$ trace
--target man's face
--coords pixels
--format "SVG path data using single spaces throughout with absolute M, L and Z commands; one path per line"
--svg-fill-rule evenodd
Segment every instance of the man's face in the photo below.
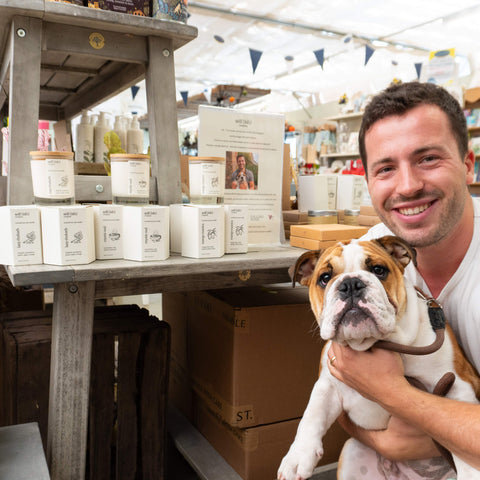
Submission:
M 245 169 L 246 162 L 244 157 L 242 156 L 241 156 L 237 158 L 237 163 L 238 169 L 242 170 L 246 170 Z
M 460 156 L 455 138 L 450 129 L 448 118 L 439 107 L 431 105 L 421 105 L 400 116 L 389 116 L 375 123 L 366 133 L 365 140 L 367 159 L 368 185 L 373 204 L 382 221 L 397 235 L 417 247 L 424 247 L 438 242 L 452 234 L 461 219 L 468 192 L 465 186 L 473 181 L 473 156 L 467 155 L 465 161 Z

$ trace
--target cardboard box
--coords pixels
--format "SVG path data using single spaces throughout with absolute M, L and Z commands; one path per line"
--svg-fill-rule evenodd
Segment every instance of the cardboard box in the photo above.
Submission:
M 87 0 L 86 4 L 91 8 L 94 8 L 106 10 L 143 16 L 151 16 L 150 4 L 150 0 Z
M 307 211 L 303 212 L 296 210 L 285 211 L 285 209 L 282 213 L 284 222 L 299 223 L 307 223 L 308 219 L 308 213 Z
M 95 249 L 94 218 L 92 206 L 73 205 L 75 206 L 54 206 L 40 207 L 41 214 L 43 258 L 45 264 L 62 265 L 88 264 L 95 260 Z
M 359 225 L 363 226 L 367 226 L 370 227 L 382 222 L 378 216 L 370 215 L 359 215 L 358 217 L 358 221 Z
M 217 258 L 223 256 L 225 252 L 225 214 L 223 206 L 211 205 L 203 205 L 185 204 L 182 211 L 182 251 L 180 255 L 195 258 Z
M 5 265 L 24 265 L 43 264 L 40 215 L 39 208 L 30 205 L 25 206 L 0 206 L 0 223 L 2 231 L 0 235 L 0 264 Z
M 360 208 L 360 215 L 375 216 L 377 216 L 377 212 L 375 210 L 373 206 L 369 205 L 361 205 Z
M 336 224 L 316 224 L 312 225 L 292 225 L 290 229 L 292 236 L 324 241 L 331 240 L 339 241 L 340 240 L 347 240 L 355 238 L 358 238 L 367 233 L 368 229 L 362 226 L 355 226 Z
M 97 259 L 123 259 L 123 207 L 120 205 L 93 205 L 95 229 L 95 250 Z
M 248 249 L 248 206 L 244 205 L 224 205 L 225 215 L 225 253 L 247 253 Z
M 338 189 L 337 184 L 337 179 L 338 175 L 318 174 L 320 175 L 302 175 L 298 177 L 298 209 L 302 212 L 308 212 L 308 210 L 335 210 L 337 202 L 336 198 Z
M 365 180 L 363 176 L 357 175 L 339 175 L 337 181 L 337 185 L 336 210 L 354 209 L 359 209 L 363 199 L 365 184 Z
M 304 287 L 273 286 L 269 287 L 250 287 L 201 292 L 191 292 L 187 293 L 188 313 L 187 350 L 188 366 L 193 382 L 193 388 L 203 401 L 228 423 L 233 426 L 244 427 L 281 421 L 302 416 L 317 377 L 321 351 L 324 344 L 319 335 L 317 325 L 308 300 L 308 289 Z M 169 312 L 164 310 L 164 319 L 171 323 Z
M 232 427 L 225 422 L 202 402 L 196 402 L 195 425 L 199 431 L 236 471 L 245 480 L 273 480 L 277 478 L 277 471 L 284 456 L 293 442 L 300 419 L 295 419 L 266 425 L 243 429 Z M 343 445 L 348 437 L 336 422 L 327 433 L 323 440 L 324 444 L 324 455 L 318 465 L 325 465 L 337 462 Z M 277 402 L 283 401 L 281 397 L 276 397 Z
M 124 258 L 130 260 L 142 261 L 157 260 L 164 260 L 168 258 L 170 253 L 169 244 L 169 208 L 165 206 L 152 205 L 148 206 L 123 206 L 123 218 Z
M 332 246 L 338 242 L 334 240 L 323 241 L 294 236 L 290 236 L 290 245 L 296 247 L 303 248 L 309 250 L 318 250 Z

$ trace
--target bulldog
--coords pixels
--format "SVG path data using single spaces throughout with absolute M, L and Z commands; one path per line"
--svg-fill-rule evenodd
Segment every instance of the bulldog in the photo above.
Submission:
M 309 299 L 323 339 L 327 341 L 321 355 L 320 375 L 314 386 L 294 441 L 281 463 L 278 473 L 279 480 L 301 480 L 309 478 L 323 454 L 322 437 L 344 409 L 353 422 L 365 429 L 385 429 L 391 414 L 332 376 L 327 365 L 330 342 L 334 341 L 360 351 L 364 351 L 381 344 L 401 347 L 398 351 L 412 351 L 401 354 L 406 376 L 415 379 L 431 393 L 447 371 L 455 374 L 454 381 L 446 396 L 463 401 L 477 403 L 480 396 L 480 381 L 475 370 L 464 357 L 449 327 L 445 336 L 441 338 L 432 327 L 439 311 L 432 308 L 432 303 L 419 293 L 403 274 L 409 261 L 415 262 L 415 250 L 396 236 L 388 236 L 370 241 L 355 240 L 337 244 L 323 251 L 310 251 L 301 255 L 291 273 L 294 286 L 296 281 L 309 287 Z M 454 455 L 453 459 L 459 480 L 480 478 L 480 473 Z M 342 478 L 341 464 L 353 460 L 343 457 L 336 478 Z M 421 356 L 413 354 L 425 348 Z M 429 354 L 431 345 L 436 345 Z

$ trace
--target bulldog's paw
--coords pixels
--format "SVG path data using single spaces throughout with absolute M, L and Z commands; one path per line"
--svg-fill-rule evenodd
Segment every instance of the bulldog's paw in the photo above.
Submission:
M 323 457 L 323 448 L 321 444 L 317 445 L 310 444 L 308 445 L 304 444 L 300 445 L 293 443 L 287 454 L 282 460 L 277 476 L 278 480 L 305 480 L 311 477 L 318 462 Z

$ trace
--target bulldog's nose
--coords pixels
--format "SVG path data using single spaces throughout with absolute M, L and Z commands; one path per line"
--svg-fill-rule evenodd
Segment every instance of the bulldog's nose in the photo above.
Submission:
M 342 281 L 338 288 L 339 294 L 342 300 L 345 300 L 349 298 L 361 298 L 364 294 L 366 288 L 366 284 L 362 280 L 357 277 L 348 277 Z

